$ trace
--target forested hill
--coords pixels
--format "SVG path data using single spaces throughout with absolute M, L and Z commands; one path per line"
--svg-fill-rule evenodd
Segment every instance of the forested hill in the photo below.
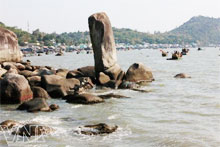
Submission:
M 169 32 L 170 34 L 181 35 L 185 35 L 190 37 L 194 40 L 201 42 L 199 43 L 204 43 L 206 44 L 211 43 L 216 44 L 220 44 L 220 18 L 213 18 L 201 16 L 197 16 L 192 18 L 188 21 L 179 27 Z
M 149 43 L 154 44 L 152 43 L 163 44 L 186 44 L 197 43 L 200 45 L 216 44 L 220 44 L 220 18 L 213 18 L 201 16 L 197 16 L 192 18 L 181 26 L 170 31 L 165 33 L 160 33 L 158 32 L 153 34 L 140 32 L 133 30 L 124 28 L 120 29 L 113 27 L 113 30 L 116 43 L 137 44 Z M 17 34 L 19 41 L 19 45 L 24 45 L 24 42 L 28 42 L 32 43 L 39 42 L 44 45 L 53 45 L 54 42 L 59 43 L 64 43 L 67 45 L 77 45 L 83 43 L 88 43 L 90 40 L 89 33 L 88 31 L 84 32 L 79 32 L 64 33 L 60 34 L 54 33 L 49 34 L 41 32 L 37 29 L 31 33 L 22 30 L 15 27 L 9 27 L 0 22 L 0 26 L 11 30 Z

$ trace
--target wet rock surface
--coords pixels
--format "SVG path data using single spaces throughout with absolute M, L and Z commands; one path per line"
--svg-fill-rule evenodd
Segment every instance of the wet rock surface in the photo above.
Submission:
M 101 103 L 105 101 L 101 98 L 92 94 L 84 93 L 82 94 L 78 94 L 65 96 L 67 97 L 63 98 L 67 100 L 65 101 L 69 103 L 80 104 L 90 104 Z
M 110 126 L 104 123 L 98 123 L 100 124 L 90 125 L 86 125 L 82 127 L 81 126 L 79 131 L 75 131 L 75 132 L 80 133 L 86 135 L 96 135 L 109 134 L 115 132 L 117 130 L 118 126 Z
M 19 130 L 12 132 L 12 134 L 17 135 L 30 137 L 32 136 L 47 135 L 55 131 L 53 128 L 43 125 L 35 123 L 29 123 L 31 124 L 27 124 L 20 128 L 19 129 Z
M 29 112 L 30 112 L 46 111 L 46 112 L 50 111 L 50 106 L 49 108 L 48 104 L 44 98 L 36 98 L 34 99 L 33 99 L 29 101 L 25 102 L 18 106 L 17 110 L 25 110 Z

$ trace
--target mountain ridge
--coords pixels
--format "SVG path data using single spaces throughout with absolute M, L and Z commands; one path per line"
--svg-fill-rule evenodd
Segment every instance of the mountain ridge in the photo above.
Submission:
M 167 32 L 163 33 L 158 32 L 153 34 L 138 31 L 127 28 L 117 28 L 113 27 L 113 30 L 116 43 L 137 44 L 149 43 L 154 44 L 194 44 L 203 45 L 216 44 L 220 44 L 220 18 L 216 18 L 203 16 L 195 16 L 190 19 L 178 27 Z M 9 27 L 0 22 L 0 26 L 8 29 L 13 31 L 17 34 L 19 41 L 19 45 L 24 45 L 24 42 L 29 42 L 33 43 L 38 41 L 39 42 L 43 42 L 44 45 L 52 45 L 52 40 L 58 43 L 64 43 L 68 45 L 86 43 L 90 42 L 89 31 L 82 32 L 78 31 L 79 32 L 74 32 L 66 33 L 66 32 L 59 34 L 53 33 L 49 34 L 41 32 L 37 28 L 32 34 L 22 30 L 15 27 Z

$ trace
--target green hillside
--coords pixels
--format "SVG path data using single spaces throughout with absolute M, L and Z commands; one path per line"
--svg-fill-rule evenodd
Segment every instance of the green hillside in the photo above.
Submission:
M 164 33 L 158 33 L 152 34 L 140 32 L 133 30 L 125 28 L 118 29 L 113 27 L 113 30 L 116 43 L 137 44 L 149 43 L 154 44 L 186 44 L 197 43 L 200 45 L 216 44 L 220 44 L 220 18 L 213 18 L 201 16 L 197 16 L 192 18 L 188 21 L 179 27 L 168 32 Z M 43 45 L 53 45 L 54 42 L 59 43 L 64 43 L 67 45 L 77 45 L 82 43 L 86 43 L 90 42 L 89 31 L 83 32 L 79 32 L 63 33 L 59 34 L 55 33 L 48 34 L 42 32 L 38 29 L 30 33 L 17 28 L 18 27 L 9 27 L 0 22 L 0 26 L 11 30 L 17 34 L 19 41 L 19 45 L 24 45 L 24 42 L 28 42 L 33 43 L 38 41 Z

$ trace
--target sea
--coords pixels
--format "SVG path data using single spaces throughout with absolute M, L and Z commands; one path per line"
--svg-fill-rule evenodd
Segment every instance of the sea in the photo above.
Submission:
M 91 105 L 70 104 L 60 99 L 48 99 L 49 104 L 55 103 L 61 106 L 59 110 L 52 112 L 45 112 L 31 113 L 14 110 L 19 105 L 0 105 L 0 122 L 10 119 L 24 123 L 35 122 L 49 126 L 55 129 L 54 133 L 38 138 L 34 137 L 23 139 L 17 139 L 9 133 L 0 132 L 0 147 L 6 146 L 55 147 L 220 147 L 220 48 L 215 48 L 205 47 L 200 51 L 195 48 L 190 48 L 189 54 L 183 57 L 179 60 L 165 60 L 171 57 L 171 53 L 175 50 L 181 51 L 181 49 L 164 49 L 169 52 L 168 57 L 162 57 L 161 52 L 157 49 L 138 49 L 126 51 L 117 51 L 117 55 L 118 63 L 125 72 L 131 64 L 141 62 L 152 70 L 155 81 L 140 88 L 149 92 L 140 92 L 127 89 L 117 89 L 119 90 L 94 88 L 88 92 L 98 94 L 105 94 L 112 93 L 124 95 L 131 98 L 122 98 L 118 99 L 114 98 L 108 99 L 103 103 Z M 64 68 L 71 70 L 85 66 L 94 65 L 94 59 L 93 54 L 79 53 L 74 52 L 70 53 L 64 53 L 64 56 L 55 56 L 55 54 L 29 57 L 25 57 L 23 61 L 30 60 L 33 65 L 44 65 L 51 66 L 57 69 Z M 118 125 L 117 131 L 108 135 L 88 136 L 74 132 L 81 126 L 99 123 L 105 123 L 109 125 Z M 183 79 L 177 79 L 173 77 L 179 73 L 185 73 L 191 76 L 191 78 Z

